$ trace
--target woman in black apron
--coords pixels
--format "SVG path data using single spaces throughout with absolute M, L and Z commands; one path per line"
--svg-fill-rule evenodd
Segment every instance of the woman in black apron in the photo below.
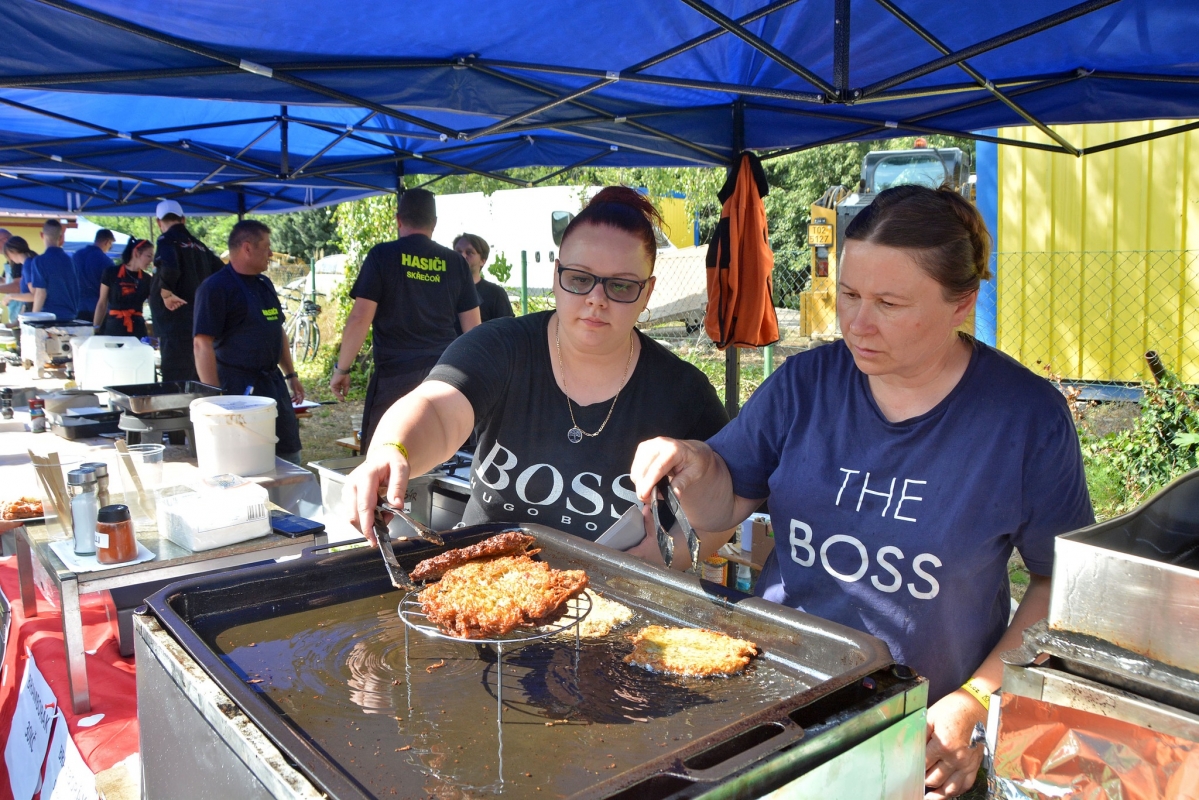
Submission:
M 150 241 L 131 237 L 124 250 L 120 266 L 106 268 L 102 274 L 99 299 L 96 308 L 93 323 L 99 335 L 114 336 L 132 336 L 139 339 L 148 335 L 142 309 L 150 293 L 150 277 L 145 271 L 153 260 L 154 245 Z

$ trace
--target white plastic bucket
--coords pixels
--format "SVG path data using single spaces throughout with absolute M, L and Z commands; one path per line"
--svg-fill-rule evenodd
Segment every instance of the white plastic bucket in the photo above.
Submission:
M 275 434 L 276 404 L 275 399 L 251 396 L 218 396 L 195 399 L 190 405 L 191 420 L 194 428 L 198 465 L 201 474 L 206 477 L 228 473 L 241 476 L 255 475 L 273 471 L 275 464 L 275 446 L 278 440 Z

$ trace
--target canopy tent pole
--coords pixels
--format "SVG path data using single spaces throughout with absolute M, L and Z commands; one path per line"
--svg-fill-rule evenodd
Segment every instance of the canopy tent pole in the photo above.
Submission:
M 1088 0 L 1082 3 L 975 44 L 961 50 L 949 53 L 940 58 L 854 91 L 853 100 L 860 100 L 923 76 L 1041 32 L 1115 3 L 1120 0 Z
M 138 36 L 224 63 L 244 71 L 310 91 L 334 100 L 371 110 L 407 123 L 456 138 L 459 133 L 452 129 L 388 107 L 290 74 L 282 70 L 277 70 L 176 37 L 61 0 L 35 0 L 45 5 L 95 21 Z
M 725 406 L 730 420 L 736 417 L 739 411 L 740 375 L 739 348 L 734 344 L 730 344 L 725 351 Z M 732 105 L 732 128 L 733 138 L 732 143 L 733 157 L 730 163 L 730 173 L 735 173 L 739 166 L 740 157 L 745 145 L 744 114 L 744 101 L 739 97 Z
M 237 216 L 239 221 L 244 220 L 246 213 L 246 200 L 244 191 L 239 191 L 237 194 Z
M 289 144 L 288 139 L 289 134 L 288 127 L 288 109 L 287 105 L 280 105 L 280 114 L 278 119 L 280 134 L 280 157 L 279 177 L 285 179 L 290 175 L 288 148 Z

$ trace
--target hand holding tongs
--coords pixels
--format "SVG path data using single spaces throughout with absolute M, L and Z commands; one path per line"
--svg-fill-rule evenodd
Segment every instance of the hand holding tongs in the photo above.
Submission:
M 698 574 L 700 545 L 698 537 L 686 517 L 681 504 L 667 478 L 663 477 L 656 487 L 661 499 L 657 496 L 651 501 L 651 510 L 653 515 L 659 549 L 668 568 L 673 563 L 674 539 L 661 523 L 658 503 L 664 500 L 685 534 L 692 563 L 691 569 Z

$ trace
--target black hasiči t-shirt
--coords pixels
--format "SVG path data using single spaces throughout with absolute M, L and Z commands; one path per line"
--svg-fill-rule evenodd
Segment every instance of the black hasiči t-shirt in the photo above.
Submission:
M 658 436 L 705 440 L 727 424 L 727 416 L 710 382 L 703 373 L 639 332 L 642 353 L 613 410 L 610 420 L 600 435 L 571 444 L 566 435 L 572 424 L 565 395 L 554 380 L 547 330 L 553 311 L 513 318 L 501 318 L 478 327 L 454 341 L 426 379 L 445 382 L 462 392 L 472 404 L 480 437 L 471 476 L 472 495 L 463 519 L 468 525 L 490 521 L 539 523 L 594 541 L 636 500 L 629 472 L 638 443 Z M 574 406 L 575 420 L 588 433 L 599 428 L 612 404 L 610 399 L 587 406 Z
M 378 304 L 373 323 L 375 365 L 381 377 L 389 377 L 408 371 L 429 368 L 458 334 L 458 314 L 476 308 L 479 304 L 469 267 L 459 254 L 418 233 L 391 242 L 381 243 L 370 250 L 351 292 L 351 297 L 371 300 Z

